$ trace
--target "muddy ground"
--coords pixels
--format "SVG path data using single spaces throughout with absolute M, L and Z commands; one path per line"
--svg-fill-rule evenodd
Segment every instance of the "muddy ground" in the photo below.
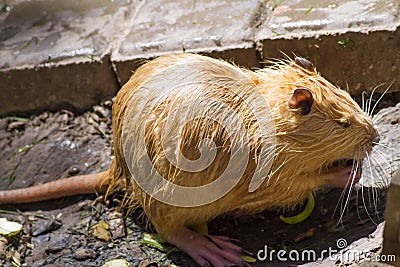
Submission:
M 101 266 L 106 262 L 113 259 L 124 259 L 132 266 L 145 266 L 158 260 L 161 267 L 173 264 L 180 266 L 195 266 L 194 262 L 183 253 L 175 252 L 165 257 L 166 253 L 142 244 L 141 240 L 144 229 L 144 220 L 139 218 L 140 210 L 123 220 L 120 213 L 116 212 L 118 196 L 111 197 L 106 206 L 97 196 L 78 196 L 37 203 L 14 206 L 1 206 L 0 217 L 5 217 L 23 224 L 23 233 L 9 240 L 0 239 L 0 265 L 5 266 L 15 266 L 11 263 L 19 260 L 23 266 Z M 81 115 L 65 110 L 53 113 L 46 112 L 28 119 L 12 117 L 0 119 L 0 189 L 25 187 L 79 174 L 98 172 L 107 169 L 112 159 L 111 116 L 111 100 L 106 102 Z M 211 222 L 209 226 L 211 234 L 227 235 L 240 240 L 240 245 L 255 254 L 267 245 L 269 250 L 299 250 L 312 249 L 318 252 L 330 248 L 337 249 L 337 240 L 344 238 L 348 244 L 360 239 L 372 254 L 379 253 L 381 243 L 371 242 L 382 234 L 382 226 L 377 227 L 384 219 L 386 189 L 370 188 L 360 186 L 353 190 L 348 205 L 344 207 L 343 189 L 328 188 L 317 193 L 316 206 L 311 216 L 305 222 L 294 225 L 287 225 L 279 219 L 280 211 L 266 211 L 255 216 L 246 216 L 235 218 L 227 215 Z M 381 141 L 389 146 L 382 147 L 383 153 L 376 154 L 374 166 L 385 173 L 382 177 L 386 183 L 390 172 L 382 155 L 388 156 L 391 163 L 398 164 L 400 157 L 400 104 L 380 110 L 377 123 L 381 133 Z M 295 266 L 308 261 L 297 261 L 279 262 L 275 256 L 273 261 L 258 261 L 251 266 Z M 105 236 L 94 232 L 94 226 L 103 221 L 110 225 L 111 236 Z M 359 265 L 357 261 L 343 262 L 339 259 L 330 264 L 336 265 L 351 266 Z

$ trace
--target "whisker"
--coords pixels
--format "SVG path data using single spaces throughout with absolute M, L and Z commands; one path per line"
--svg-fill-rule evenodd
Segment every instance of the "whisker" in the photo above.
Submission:
M 371 117 L 375 109 L 378 104 L 386 94 L 391 87 L 394 83 L 394 79 L 387 88 L 379 98 L 377 101 L 374 105 L 370 114 L 369 114 Z
M 379 149 L 376 147 L 383 147 L 383 148 L 391 150 L 397 152 L 397 150 L 391 147 L 388 146 L 391 144 L 386 144 L 382 143 L 372 142 L 373 146 L 374 145 L 376 146 L 371 148 L 374 150 L 375 150 Z
M 374 153 L 375 151 L 377 157 L 378 155 L 382 157 L 382 160 L 383 158 L 386 162 L 387 160 L 385 156 L 386 155 L 388 155 L 383 153 L 385 152 L 377 148 L 373 147 L 372 149 Z M 376 155 L 374 154 L 373 154 L 374 156 Z
M 356 201 L 357 207 L 356 209 L 357 215 L 360 221 L 361 221 L 361 215 L 359 209 L 359 204 L 358 206 L 360 194 L 360 190 L 356 190 Z M 360 165 L 361 166 L 362 166 L 361 163 L 362 165 L 362 160 L 358 160 L 358 161 Z M 360 180 L 362 179 L 363 173 L 361 173 L 361 177 Z M 361 193 L 362 191 L 362 185 L 360 185 L 361 187 Z M 362 195 L 361 196 L 362 198 Z
M 361 188 L 362 194 L 363 206 L 366 213 L 368 217 L 371 221 L 372 222 L 376 225 L 377 225 L 377 223 L 371 216 L 369 211 L 367 207 L 367 205 L 365 201 L 365 195 L 364 191 L 365 187 L 363 187 Z
M 377 192 L 375 190 L 377 189 L 374 187 L 370 187 L 372 188 L 368 189 L 372 191 L 372 204 L 375 210 L 375 215 L 378 215 L 377 212 Z M 378 217 L 380 216 L 376 216 Z
M 374 87 L 374 88 L 371 93 L 369 100 L 367 100 L 368 105 L 367 110 L 367 112 L 366 112 L 368 116 L 369 116 L 373 115 L 370 112 L 371 108 L 372 98 L 375 92 L 378 88 L 384 84 L 383 82 L 382 84 L 380 84 Z
M 382 150 L 377 147 L 373 147 L 372 150 L 372 151 L 376 153 L 371 155 L 375 156 L 375 154 L 380 155 L 384 161 L 390 165 L 388 162 L 389 157 L 392 158 L 394 157 L 393 154 L 388 155 L 387 151 Z M 398 151 L 392 148 L 388 147 L 381 146 L 383 147 L 383 148 L 395 151 L 396 152 Z
M 344 198 L 346 194 L 347 187 L 344 187 L 342 191 L 340 197 L 339 195 L 339 200 L 336 205 L 332 215 L 332 219 L 338 210 L 339 206 L 340 203 L 340 213 L 343 214 L 344 210 L 343 208 L 343 204 Z M 339 219 L 338 223 L 343 223 L 342 220 L 342 216 Z
M 379 194 L 377 190 L 379 189 L 377 188 L 382 188 L 387 187 L 387 179 L 384 179 L 382 175 L 378 172 L 377 175 L 379 175 L 379 179 L 376 180 L 380 181 L 379 180 L 383 181 L 383 183 L 378 183 L 370 187 L 369 190 L 372 190 L 372 200 L 376 217 L 379 219 L 380 217 L 378 209 L 378 205 L 380 202 Z M 366 155 L 367 160 L 368 164 L 368 168 L 371 178 L 374 174 L 372 166 L 373 166 L 372 159 L 369 155 Z M 365 211 L 366 210 L 368 215 L 370 218 L 370 220 L 376 224 L 376 222 L 370 217 L 366 206 L 365 202 L 364 200 Z M 370 204 L 371 206 L 371 200 L 370 202 L 369 200 Z
M 371 162 L 377 163 L 376 164 L 376 168 L 377 172 L 376 175 L 380 176 L 377 178 L 381 178 L 380 180 L 376 180 L 383 182 L 381 186 L 377 186 L 380 188 L 385 187 L 389 184 L 389 179 L 383 177 L 383 175 L 387 176 L 391 176 L 394 172 L 392 165 L 389 162 L 385 157 L 385 156 L 381 151 L 377 151 L 376 155 L 375 156 L 380 158 L 382 161 L 376 160 L 378 159 L 372 158 L 371 157 Z M 382 163 L 384 160 L 384 164 L 389 168 L 385 168 Z M 378 185 L 379 185 L 379 183 L 375 184 Z
M 350 197 L 352 190 L 353 185 L 354 183 L 355 177 L 357 173 L 359 165 L 358 161 L 354 161 L 356 162 L 353 162 L 353 168 L 351 174 L 351 178 L 349 182 L 350 182 L 350 184 L 345 202 L 345 204 L 342 211 L 340 216 L 339 221 L 342 221 L 343 217 L 345 211 L 348 206 Z
M 365 187 L 362 188 L 363 200 L 363 205 L 366 213 L 369 218 L 375 225 L 377 224 L 373 218 L 371 216 L 368 208 L 370 205 L 367 207 L 367 205 L 365 201 L 364 192 L 364 188 L 367 188 Z M 371 159 L 367 153 L 366 158 L 368 163 L 369 169 L 369 171 L 372 178 L 373 172 Z M 368 192 L 368 198 L 370 204 L 370 194 Z M 369 189 L 370 188 L 366 189 L 369 190 Z
M 359 207 L 358 202 L 359 204 L 360 190 L 362 193 L 362 185 L 361 188 L 358 190 L 356 190 L 356 196 L 357 210 L 356 208 L 357 215 L 359 220 L 361 221 L 361 217 L 359 209 Z
M 350 89 L 348 84 L 346 81 L 346 92 L 350 94 Z
M 383 188 L 384 182 L 381 173 L 383 170 L 384 169 L 380 166 L 377 166 L 373 168 L 376 171 L 372 171 L 370 176 L 369 179 L 364 181 L 364 186 L 369 187 L 374 187 Z M 375 164 L 370 163 L 373 165 Z M 371 161 L 372 163 L 372 160 Z
M 368 97 L 370 98 L 366 100 L 366 112 L 369 117 L 370 115 L 370 111 L 369 113 L 370 109 L 372 100 L 372 98 L 375 92 L 379 86 L 376 86 L 371 93 L 370 97 Z
M 365 95 L 366 97 L 366 93 L 364 90 L 361 95 L 361 108 L 363 112 L 367 113 L 366 110 L 366 104 L 365 100 L 366 102 Z

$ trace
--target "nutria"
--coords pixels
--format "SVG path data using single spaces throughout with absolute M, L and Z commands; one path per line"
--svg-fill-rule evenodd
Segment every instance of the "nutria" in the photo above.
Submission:
M 227 266 L 231 265 L 248 266 L 240 257 L 242 249 L 226 237 L 204 235 L 191 230 L 192 226 L 209 221 L 219 215 L 235 210 L 250 214 L 273 207 L 287 207 L 301 202 L 314 190 L 329 185 L 350 187 L 360 179 L 362 161 L 370 152 L 377 134 L 370 119 L 360 108 L 347 92 L 338 89 L 318 74 L 312 63 L 302 58 L 278 61 L 271 67 L 255 71 L 242 69 L 223 61 L 186 53 L 160 57 L 141 66 L 119 92 L 113 106 L 113 132 L 115 156 L 109 170 L 101 173 L 78 176 L 28 188 L 0 192 L 0 203 L 24 203 L 78 194 L 124 190 L 123 206 L 140 205 L 160 235 L 189 255 L 201 266 Z M 228 178 L 218 184 L 214 182 L 224 173 Z M 204 157 L 208 164 L 205 168 L 197 168 L 196 164 L 204 165 Z M 163 177 L 167 184 L 155 180 L 158 176 Z M 245 132 L 245 136 L 235 133 L 235 129 Z M 184 192 L 189 187 L 200 191 Z M 230 160 L 240 154 L 231 165 Z M 214 161 L 208 163 L 210 154 Z M 212 182 L 214 187 L 205 187 Z

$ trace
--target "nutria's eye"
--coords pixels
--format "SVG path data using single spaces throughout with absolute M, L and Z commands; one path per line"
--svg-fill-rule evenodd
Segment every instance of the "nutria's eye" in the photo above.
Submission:
M 339 119 L 341 120 L 337 120 L 337 123 L 344 128 L 349 128 L 351 125 L 350 121 L 347 119 Z

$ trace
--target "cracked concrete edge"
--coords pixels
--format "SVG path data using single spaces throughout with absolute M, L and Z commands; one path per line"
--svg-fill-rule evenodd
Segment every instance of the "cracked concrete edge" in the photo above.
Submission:
M 397 30 L 400 26 L 400 18 L 399 21 L 395 23 L 377 25 L 377 26 L 362 27 L 346 28 L 341 29 L 339 28 L 332 30 L 322 29 L 324 30 L 309 30 L 303 29 L 303 31 L 290 33 L 290 32 L 283 34 L 278 34 L 271 30 L 265 29 L 259 31 L 256 35 L 256 39 L 259 40 L 267 39 L 271 40 L 278 39 L 296 39 L 313 38 L 317 38 L 321 36 L 340 35 L 348 33 L 359 33 L 367 35 L 374 32 L 381 31 L 385 31 L 392 32 Z
M 221 47 L 209 47 L 193 49 L 169 51 L 146 53 L 129 57 L 121 57 L 119 56 L 115 59 L 111 58 L 115 72 L 118 78 L 119 84 L 121 86 L 127 82 L 134 71 L 141 65 L 150 60 L 160 56 L 171 54 L 184 53 L 182 52 L 200 54 L 209 56 L 215 58 L 222 59 L 235 64 L 241 67 L 252 69 L 261 67 L 261 58 L 258 50 L 254 47 L 257 45 L 253 42 L 242 42 L 244 43 L 230 45 Z
M 289 37 L 262 39 L 257 41 L 261 43 L 263 59 L 280 58 L 285 54 L 291 56 L 294 54 L 300 56 L 307 58 L 315 64 L 320 73 L 334 84 L 349 91 L 353 95 L 357 95 L 364 91 L 370 93 L 378 86 L 377 92 L 381 93 L 389 88 L 389 92 L 400 92 L 400 86 L 400 42 L 400 26 L 397 26 L 395 29 L 363 32 L 351 31 L 339 31 L 325 35 L 318 35 L 299 38 Z

